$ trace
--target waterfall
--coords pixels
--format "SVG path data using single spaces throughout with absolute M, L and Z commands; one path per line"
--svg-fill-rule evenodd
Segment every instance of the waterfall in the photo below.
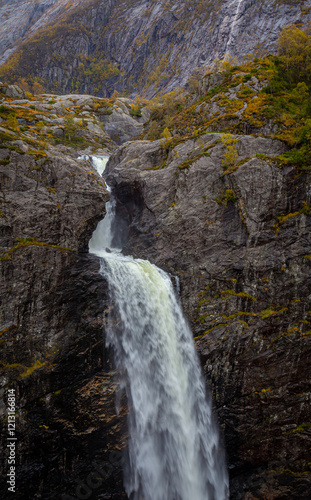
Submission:
M 226 45 L 225 54 L 226 54 L 228 49 L 229 49 L 232 42 L 233 38 L 235 38 L 235 26 L 236 26 L 240 11 L 241 3 L 242 5 L 243 0 L 233 0 L 230 5 L 230 6 L 236 4 L 235 14 L 234 15 L 231 25 L 230 34 Z
M 104 171 L 109 158 L 109 156 L 103 156 L 101 157 L 93 155 L 82 155 L 77 158 L 79 159 L 83 159 L 91 161 L 94 167 L 100 175 L 102 175 Z
M 217 49 L 215 55 L 215 59 L 219 58 L 222 59 L 227 59 L 230 53 L 230 48 L 233 44 L 237 35 L 236 32 L 236 26 L 239 20 L 241 12 L 241 7 L 244 0 L 228 0 L 221 9 L 220 17 L 223 18 L 221 22 L 219 30 L 218 37 Z
M 217 428 L 213 420 L 211 404 L 207 396 L 191 332 L 183 314 L 169 276 L 163 271 L 147 261 L 122 255 L 120 242 L 114 216 L 114 201 L 107 203 L 107 215 L 94 232 L 88 250 L 101 258 L 100 269 L 108 283 L 114 310 L 107 333 L 107 345 L 113 348 L 116 366 L 120 375 L 120 387 L 126 391 L 129 411 L 128 418 L 129 433 L 128 452 L 124 473 L 124 481 L 127 494 L 131 500 L 224 500 L 228 498 L 228 480 Z

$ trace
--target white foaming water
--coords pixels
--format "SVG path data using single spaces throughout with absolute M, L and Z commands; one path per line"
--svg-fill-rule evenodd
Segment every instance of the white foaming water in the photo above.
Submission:
M 109 158 L 110 157 L 106 156 L 100 157 L 92 155 L 82 155 L 77 159 L 83 159 L 90 160 L 93 164 L 93 165 L 99 174 L 102 175 L 105 170 L 107 162 L 108 162 Z
M 129 413 L 128 419 L 129 431 L 128 454 L 124 474 L 125 488 L 130 500 L 224 500 L 228 498 L 228 481 L 224 458 L 220 449 L 218 432 L 212 417 L 211 404 L 206 395 L 204 383 L 194 345 L 192 335 L 177 299 L 169 275 L 147 261 L 124 256 L 112 248 L 114 211 L 113 203 L 109 203 L 107 214 L 94 233 L 89 246 L 91 252 L 101 257 L 101 272 L 108 282 L 114 306 L 114 318 L 107 333 L 107 345 L 113 347 L 116 366 L 122 377 L 120 384 L 127 394 Z
M 114 205 L 113 201 L 109 201 L 106 205 L 106 215 L 104 219 L 100 221 L 96 229 L 93 234 L 91 239 L 89 243 L 89 251 L 101 257 L 102 256 L 104 257 L 107 253 L 107 249 L 112 250 L 119 253 L 121 249 L 113 248 L 113 238 L 112 227 L 114 215 Z
M 89 160 L 91 161 L 94 167 L 101 176 L 105 170 L 109 158 L 108 156 L 104 156 L 100 157 L 93 155 L 82 155 L 78 157 L 78 159 L 82 159 Z M 105 183 L 106 188 L 108 192 L 111 192 L 111 188 Z
M 109 157 L 98 157 L 93 155 L 93 156 L 90 157 L 93 164 L 99 174 L 102 175 L 105 170 Z
M 226 45 L 225 54 L 226 54 L 228 49 L 229 49 L 232 42 L 233 38 L 235 38 L 235 29 L 239 15 L 240 11 L 241 4 L 243 3 L 243 0 L 232 0 L 228 7 L 235 6 L 235 12 L 231 25 L 230 34 Z

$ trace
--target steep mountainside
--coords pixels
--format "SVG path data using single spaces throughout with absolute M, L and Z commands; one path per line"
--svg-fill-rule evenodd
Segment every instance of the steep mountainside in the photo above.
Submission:
M 7 449 L 8 423 L 7 388 L 16 390 L 16 426 L 18 462 L 16 472 L 18 483 L 14 497 L 18 499 L 59 499 L 70 493 L 80 498 L 86 481 L 99 487 L 114 500 L 124 499 L 120 464 L 121 432 L 124 410 L 118 418 L 115 411 L 115 382 L 109 352 L 103 353 L 103 328 L 109 305 L 106 285 L 99 273 L 98 260 L 87 253 L 88 242 L 97 223 L 104 215 L 109 195 L 101 178 L 89 160 L 80 158 L 81 153 L 95 152 L 100 156 L 116 145 L 105 135 L 91 105 L 106 104 L 90 96 L 67 96 L 63 98 L 41 96 L 31 101 L 24 99 L 20 89 L 0 85 L 0 123 L 0 244 L 1 302 L 0 319 L 1 441 L 2 449 Z M 7 482 L 7 455 L 1 463 L 0 496 L 4 499 L 12 498 Z M 81 125 L 74 123 L 73 104 L 80 105 Z
M 276 41 L 281 27 L 294 23 L 309 24 L 311 17 L 311 1 L 265 0 L 258 2 L 251 0 L 204 0 L 190 1 L 126 0 L 121 3 L 114 0 L 89 0 L 83 2 L 78 9 L 62 17 L 60 21 L 36 32 L 35 36 L 21 46 L 0 72 L 0 77 L 13 83 L 25 78 L 31 85 L 35 78 L 45 89 L 65 93 L 76 92 L 110 96 L 114 90 L 143 93 L 147 96 L 153 95 L 160 89 L 169 90 L 177 86 L 184 86 L 195 68 L 208 66 L 216 59 L 223 59 L 226 54 L 241 59 L 244 54 L 258 54 L 275 51 Z M 15 23 L 14 16 L 9 18 L 11 25 Z
M 7 487 L 8 389 L 16 389 L 16 435 L 18 443 L 16 500 L 125 499 L 119 452 L 127 448 L 126 402 L 118 385 L 110 351 L 105 344 L 110 310 L 116 313 L 112 319 L 119 325 L 118 310 L 110 299 L 107 283 L 99 273 L 99 260 L 88 253 L 88 243 L 98 221 L 103 218 L 109 193 L 87 155 L 111 155 L 106 174 L 116 200 L 117 221 L 129 236 L 123 252 L 152 261 L 171 274 L 192 329 L 207 382 L 213 393 L 215 410 L 223 432 L 229 470 L 231 500 L 308 500 L 311 496 L 310 442 L 311 280 L 311 98 L 311 35 L 294 26 L 284 31 L 278 55 L 230 65 L 226 60 L 214 70 L 205 68 L 209 61 L 231 50 L 233 55 L 256 51 L 254 33 L 263 49 L 272 50 L 281 25 L 309 18 L 311 2 L 285 0 L 256 2 L 248 0 L 179 2 L 92 0 L 57 24 L 39 32 L 16 52 L 1 70 L 0 95 L 0 340 L 0 397 L 1 445 L 7 451 L 1 464 L 0 497 L 13 498 Z M 198 64 L 205 67 L 187 83 L 188 92 L 176 90 L 150 101 L 120 97 L 117 92 L 110 98 L 73 92 L 93 90 L 107 97 L 115 89 L 142 90 L 147 95 L 185 82 Z M 33 95 L 28 91 L 41 86 L 70 93 Z M 22 82 L 24 89 L 7 83 L 10 78 Z M 118 415 L 115 406 L 116 395 L 120 404 Z
M 14 387 L 17 395 L 18 483 L 16 498 L 53 499 L 101 498 L 124 499 L 119 451 L 126 447 L 125 400 L 118 417 L 115 408 L 116 384 L 110 352 L 105 348 L 107 318 L 111 308 L 105 280 L 99 275 L 99 261 L 87 253 L 87 244 L 98 220 L 103 217 L 108 194 L 101 179 L 88 160 L 79 158 L 81 154 L 113 152 L 108 165 L 108 180 L 116 196 L 118 219 L 129 225 L 129 238 L 124 251 L 147 259 L 179 278 L 181 301 L 191 324 L 206 379 L 211 387 L 226 446 L 232 500 L 308 500 L 311 494 L 311 479 L 309 451 L 311 414 L 309 369 L 311 358 L 310 282 L 311 278 L 310 199 L 310 99 L 307 84 L 311 75 L 305 66 L 294 73 L 299 83 L 293 81 L 288 57 L 288 75 L 284 69 L 281 55 L 210 74 L 198 81 L 191 95 L 173 93 L 154 103 L 76 95 L 61 96 L 43 95 L 26 98 L 15 86 L 0 85 L 0 178 L 1 184 L 0 231 L 1 241 L 0 268 L 2 277 L 0 330 L 2 351 L 0 360 L 2 443 L 7 435 L 7 389 Z M 140 132 L 141 138 L 116 147 L 113 138 L 124 144 L 129 123 L 133 139 Z M 9 498 L 5 479 L 0 483 L 1 498 Z M 5 478 L 7 462 L 3 461 L 2 477 Z
M 7 388 L 16 388 L 16 426 L 18 462 L 16 471 L 17 483 L 15 499 L 58 499 L 71 490 L 79 489 L 84 481 L 101 476 L 105 482 L 105 491 L 116 500 L 122 499 L 122 480 L 120 463 L 112 459 L 112 453 L 120 449 L 120 436 L 121 417 L 117 417 L 115 410 L 115 387 L 112 368 L 107 352 L 103 358 L 102 331 L 108 306 L 107 287 L 98 273 L 98 261 L 86 253 L 87 242 L 97 221 L 103 216 L 108 195 L 99 176 L 88 161 L 79 160 L 68 151 L 49 154 L 44 158 L 37 158 L 31 153 L 18 152 L 5 147 L 0 149 L 0 169 L 1 193 L 5 200 L 1 205 L 1 338 L 1 436 L 2 450 L 7 448 Z M 0 498 L 7 499 L 13 495 L 7 490 L 7 457 L 1 463 Z
M 179 278 L 182 304 L 190 320 L 207 380 L 211 381 L 216 408 L 224 432 L 231 480 L 231 499 L 308 499 L 311 493 L 311 474 L 308 453 L 310 438 L 310 381 L 307 370 L 311 360 L 310 271 L 311 248 L 310 229 L 311 220 L 310 177 L 310 134 L 303 143 L 303 123 L 309 123 L 310 110 L 308 93 L 303 111 L 288 90 L 277 96 L 271 95 L 265 79 L 266 70 L 258 63 L 232 68 L 230 72 L 210 75 L 201 82 L 201 97 L 194 97 L 189 107 L 181 99 L 172 112 L 172 104 L 168 99 L 166 111 L 155 109 L 147 135 L 162 135 L 162 139 L 154 141 L 142 140 L 123 145 L 112 156 L 108 164 L 108 181 L 118 199 L 117 214 L 130 224 L 130 234 L 126 249 L 129 254 L 147 259 Z M 292 145 L 300 143 L 300 149 L 289 148 L 291 133 L 294 138 Z M 155 129 L 157 121 L 161 123 L 160 130 Z M 238 131 L 231 135 L 227 130 Z
M 0 3 L 0 17 L 1 21 L 0 32 L 0 63 L 4 62 L 14 50 L 15 44 L 36 32 L 40 27 L 45 26 L 55 21 L 60 16 L 74 8 L 84 0 L 75 0 L 71 1 L 65 0 L 2 0 Z
M 179 278 L 183 305 L 191 322 L 207 380 L 211 381 L 216 408 L 224 433 L 231 480 L 231 498 L 236 499 L 308 499 L 311 493 L 311 475 L 308 451 L 310 436 L 310 384 L 307 370 L 311 362 L 310 271 L 310 174 L 298 174 L 295 167 L 279 168 L 276 156 L 285 150 L 280 141 L 249 136 L 235 136 L 239 167 L 227 174 L 221 162 L 227 152 L 220 133 L 211 133 L 181 143 L 171 150 L 164 167 L 157 168 L 163 157 L 161 142 L 140 141 L 125 145 L 113 155 L 108 165 L 109 173 L 108 180 L 118 198 L 118 214 L 132 224 L 127 250 L 130 255 L 146 258 Z

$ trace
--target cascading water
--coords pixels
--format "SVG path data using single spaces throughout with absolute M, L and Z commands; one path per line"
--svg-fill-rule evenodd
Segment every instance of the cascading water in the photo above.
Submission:
M 82 155 L 77 159 L 85 159 L 91 161 L 94 167 L 100 175 L 102 175 L 104 171 L 109 158 L 108 156 L 103 156 L 101 157 L 93 155 Z
M 218 47 L 214 56 L 214 60 L 219 58 L 224 60 L 228 59 L 232 49 L 234 49 L 234 46 L 237 35 L 237 26 L 241 18 L 242 14 L 243 0 L 227 0 L 224 4 L 221 9 L 220 18 L 221 19 L 220 24 L 218 36 Z
M 212 417 L 211 405 L 206 396 L 204 384 L 194 346 L 191 332 L 184 318 L 170 279 L 166 273 L 147 261 L 123 256 L 117 243 L 116 233 L 118 229 L 114 224 L 114 201 L 107 203 L 107 214 L 94 233 L 89 245 L 89 250 L 101 258 L 101 273 L 108 281 L 115 311 L 114 316 L 119 321 L 112 321 L 107 335 L 107 345 L 113 347 L 116 365 L 121 375 L 120 385 L 127 393 L 129 412 L 129 436 L 127 464 L 124 471 L 126 492 L 131 500 L 224 500 L 228 498 L 228 481 L 223 455 L 220 449 L 218 432 Z
M 236 36 L 236 25 L 239 17 L 241 5 L 243 2 L 243 0 L 233 0 L 230 5 L 230 7 L 233 6 L 235 7 L 235 12 L 231 25 L 230 33 L 226 46 L 225 53 L 225 55 L 230 48 L 230 47 Z

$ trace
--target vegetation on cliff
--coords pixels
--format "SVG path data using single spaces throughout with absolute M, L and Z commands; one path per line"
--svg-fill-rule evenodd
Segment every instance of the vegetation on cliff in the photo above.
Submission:
M 138 127 L 143 127 L 136 121 L 142 118 L 143 107 L 147 104 L 139 100 L 119 99 L 117 93 L 109 99 L 98 98 L 93 96 L 73 94 L 69 96 L 59 96 L 48 94 L 33 95 L 29 92 L 24 92 L 18 87 L 0 83 L 0 129 L 1 147 L 8 147 L 17 151 L 43 156 L 50 147 L 66 146 L 81 151 L 86 149 L 90 152 L 113 149 L 115 144 L 105 130 L 105 120 L 109 121 L 109 117 L 115 113 L 118 120 L 127 120 Z
M 310 34 L 293 25 L 281 33 L 278 56 L 247 58 L 240 64 L 232 59 L 193 75 L 185 92 L 177 89 L 147 102 L 140 99 L 131 102 L 115 94 L 110 100 L 84 95 L 31 95 L 30 91 L 41 92 L 45 81 L 28 79 L 20 72 L 24 93 L 0 83 L 0 165 L 2 181 L 0 220 L 3 237 L 0 258 L 4 279 L 3 302 L 8 304 L 0 341 L 6 346 L 0 365 L 6 377 L 19 385 L 22 397 L 20 430 L 24 437 L 19 452 L 21 464 L 21 495 L 33 497 L 40 486 L 46 498 L 50 492 L 75 494 L 75 484 L 80 484 L 96 455 L 107 456 L 118 437 L 114 403 L 114 388 L 102 382 L 102 333 L 107 317 L 106 285 L 91 265 L 76 250 L 85 250 L 93 227 L 102 216 L 107 196 L 101 179 L 85 160 L 76 160 L 80 150 L 100 153 L 116 147 L 102 129 L 102 118 L 125 115 L 140 120 L 147 110 L 152 114 L 140 138 L 152 140 L 131 142 L 117 150 L 109 165 L 117 164 L 114 187 L 131 207 L 133 250 L 180 277 L 182 302 L 193 325 L 207 378 L 213 378 L 215 403 L 225 430 L 234 498 L 264 497 L 301 499 L 310 492 L 309 460 L 304 445 L 310 430 L 310 389 L 306 375 L 309 364 L 310 326 L 310 245 L 308 239 L 311 207 L 309 183 L 311 149 L 310 60 Z M 83 55 L 74 69 L 94 81 L 106 72 L 113 81 L 109 59 Z M 169 61 L 161 56 L 162 66 L 150 74 L 151 83 L 160 85 Z M 51 360 L 49 349 L 55 342 L 59 348 Z M 122 487 L 117 484 L 114 499 L 122 498 Z M 55 62 L 66 65 L 66 56 L 55 56 Z M 104 446 L 97 427 L 103 428 Z
M 41 90 L 59 93 L 78 92 L 110 97 L 114 90 L 136 93 L 150 97 L 165 89 L 170 90 L 178 85 L 183 86 L 194 69 L 211 64 L 215 58 L 224 59 L 230 54 L 241 59 L 243 54 L 261 55 L 276 51 L 276 40 L 275 19 L 280 27 L 298 21 L 307 26 L 311 11 L 301 9 L 303 2 L 279 1 L 245 2 L 217 0 L 180 1 L 164 0 L 127 0 L 121 3 L 116 1 L 88 0 L 63 15 L 57 22 L 41 28 L 31 37 L 21 43 L 4 65 L 0 67 L 0 78 L 10 83 L 18 83 L 37 93 Z M 248 31 L 242 26 L 250 26 Z M 260 30 L 254 28 L 259 24 Z M 232 26 L 229 19 L 234 20 Z
M 221 132 L 235 134 L 254 134 L 282 140 L 287 144 L 289 151 L 278 158 L 281 164 L 291 163 L 303 168 L 310 169 L 311 149 L 311 98 L 310 94 L 311 84 L 311 35 L 295 26 L 289 26 L 282 31 L 279 40 L 279 55 L 259 58 L 237 65 L 234 60 L 230 62 L 217 62 L 217 73 L 213 67 L 204 74 L 198 73 L 191 78 L 188 85 L 189 94 L 176 90 L 154 100 L 155 105 L 145 132 L 144 137 L 150 140 L 165 138 L 163 146 L 167 153 L 175 147 L 178 142 L 199 136 L 208 132 Z M 228 139 L 227 150 L 224 166 L 228 168 L 236 166 L 233 139 Z

